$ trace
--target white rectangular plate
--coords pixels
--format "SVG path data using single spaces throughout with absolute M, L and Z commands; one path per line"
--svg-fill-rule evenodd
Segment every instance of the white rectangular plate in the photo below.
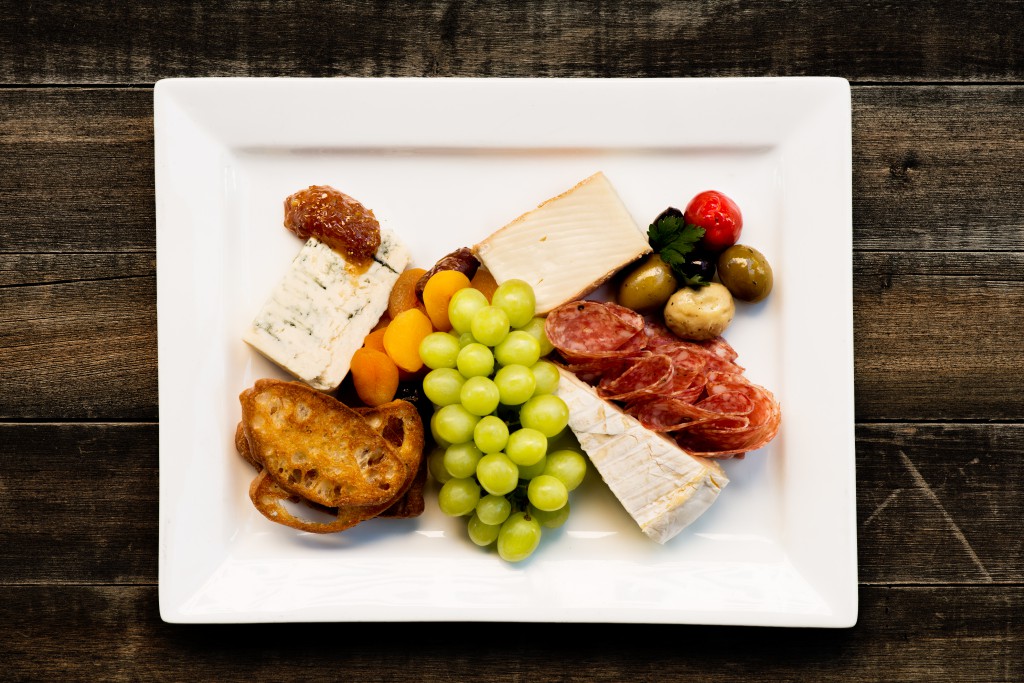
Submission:
M 849 84 L 832 78 L 673 79 L 173 79 L 158 82 L 154 98 L 157 223 L 160 438 L 160 614 L 168 622 L 418 621 L 620 622 L 849 627 L 857 618 L 852 312 L 851 136 Z M 600 169 L 607 175 L 640 226 L 670 205 L 681 207 L 698 191 L 717 188 L 735 199 L 745 215 L 742 242 L 760 249 L 774 266 L 776 288 L 766 302 L 741 305 L 727 334 L 750 378 L 774 391 L 783 407 L 783 426 L 773 443 L 743 459 L 723 462 L 731 481 L 712 508 L 663 547 L 644 537 L 594 472 L 572 496 L 572 514 L 563 529 L 546 533 L 538 552 L 514 566 L 468 542 L 464 520 L 447 518 L 437 510 L 434 484 L 427 485 L 427 512 L 413 520 L 372 520 L 339 535 L 306 534 L 266 521 L 247 499 L 252 470 L 233 451 L 233 432 L 239 417 L 238 394 L 260 377 L 286 377 L 241 341 L 241 335 L 302 244 L 282 227 L 284 197 L 311 184 L 330 184 L 364 203 L 410 246 L 416 266 L 428 268 L 443 254 L 474 242 Z

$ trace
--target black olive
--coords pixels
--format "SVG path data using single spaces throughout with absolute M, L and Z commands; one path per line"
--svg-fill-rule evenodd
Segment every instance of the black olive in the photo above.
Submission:
M 716 256 L 699 251 L 694 251 L 687 255 L 686 262 L 682 268 L 683 273 L 689 277 L 699 276 L 710 283 L 715 274 L 717 261 Z
M 655 224 L 664 218 L 669 217 L 673 217 L 681 219 L 683 218 L 683 212 L 677 208 L 670 206 L 660 213 L 654 221 Z

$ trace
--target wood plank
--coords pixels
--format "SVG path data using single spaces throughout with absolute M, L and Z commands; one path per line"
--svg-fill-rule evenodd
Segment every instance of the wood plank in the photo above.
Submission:
M 862 583 L 952 583 L 1021 583 L 1024 579 L 1024 542 L 1018 530 L 1024 513 L 1024 463 L 1019 456 L 1024 450 L 1024 424 L 874 424 L 857 426 L 857 475 L 859 578 Z
M 1024 584 L 1024 542 L 1017 531 L 1024 512 L 1024 469 L 1019 454 L 1024 451 L 1024 425 L 991 425 L 877 424 L 857 427 L 857 500 L 860 582 L 870 584 Z M 155 583 L 158 528 L 158 427 L 154 424 L 85 424 L 0 424 L 0 567 L 0 584 Z
M 83 582 L 118 583 L 156 582 L 157 575 L 158 513 L 158 432 L 156 424 L 31 424 L 13 425 L 0 423 L 0 563 L 6 576 L 0 583 L 72 584 Z
M 30 255 L 4 256 L 2 272 L 5 279 L 42 279 L 44 284 L 27 284 L 0 288 L 0 308 L 4 319 L 0 336 L 0 418 L 53 419 L 101 419 L 156 420 L 157 411 L 156 283 L 152 253 L 99 258 L 53 254 L 48 256 Z M 62 277 L 81 277 L 90 272 L 111 274 L 114 267 L 128 262 L 127 272 L 107 279 L 46 281 L 47 275 L 32 274 L 46 265 Z
M 5 644 L 5 675 L 13 679 L 134 680 L 196 679 L 200 680 L 335 679 L 341 671 L 345 680 L 383 680 L 414 683 L 485 678 L 496 683 L 549 679 L 569 682 L 682 680 L 692 678 L 727 682 L 812 680 L 817 681 L 1018 681 L 1024 673 L 1024 587 L 863 587 L 859 624 L 852 629 L 828 630 L 645 625 L 531 624 L 524 640 L 520 623 L 488 623 L 484 640 L 466 639 L 467 625 L 403 623 L 248 625 L 170 625 L 159 621 L 156 586 L 33 586 L 7 589 L 0 607 L 0 636 Z M 567 630 L 573 636 L 571 648 L 566 645 Z
M 1019 337 L 1020 310 L 1024 307 L 1024 254 L 1009 252 L 857 252 L 854 259 L 854 311 L 857 420 L 864 421 L 887 419 L 1019 420 L 1024 411 L 1024 347 L 1011 341 Z
M 0 198 L 0 252 L 119 252 L 155 249 L 155 218 L 152 89 L 0 89 L 0 177 L 4 186 Z
M 1021 134 L 1021 123 L 1024 119 L 1024 86 L 990 87 L 957 86 L 953 87 L 858 87 L 853 90 L 853 181 L 855 249 L 867 250 L 1020 251 L 1024 219 L 1024 194 L 1020 190 L 1020 179 L 1024 173 L 1024 138 Z
M 739 7 L 731 3 L 604 2 L 592 7 L 544 0 L 477 4 L 460 2 L 332 3 L 329 7 L 307 0 L 255 5 L 241 1 L 181 6 L 152 0 L 127 4 L 111 1 L 83 3 L 66 0 L 49 3 L 6 3 L 0 7 L 1 83 L 153 83 L 157 78 L 188 75 L 239 76 L 669 76 L 836 75 L 854 79 L 891 82 L 933 80 L 1008 81 L 1024 78 L 1024 54 L 1016 28 L 1024 24 L 1024 10 L 1016 0 L 964 3 L 948 0 L 927 6 L 878 0 L 832 6 L 825 13 L 816 2 L 761 3 Z

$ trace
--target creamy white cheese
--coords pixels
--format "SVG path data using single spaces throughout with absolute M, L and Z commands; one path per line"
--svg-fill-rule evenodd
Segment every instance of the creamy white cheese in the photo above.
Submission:
M 560 369 L 561 376 L 557 393 L 569 406 L 569 425 L 602 478 L 645 535 L 663 545 L 710 508 L 729 481 L 719 464 L 713 460 L 690 455 L 664 436 L 647 429 L 639 422 L 596 394 L 594 390 L 568 371 Z
M 473 247 L 474 252 L 499 284 L 513 278 L 525 280 L 534 288 L 537 315 L 543 315 L 561 304 L 586 295 L 598 287 L 622 267 L 651 251 L 645 232 L 641 230 L 604 174 L 598 172 L 567 191 L 544 202 L 536 208 L 524 214 Z
M 370 267 L 361 271 L 351 266 L 341 255 L 313 237 L 308 240 L 293 261 L 288 271 L 276 287 L 243 336 L 244 341 L 300 380 L 319 390 L 334 391 L 348 373 L 352 356 L 387 308 L 389 294 L 399 275 L 409 262 L 409 252 L 390 231 L 381 229 L 381 244 Z

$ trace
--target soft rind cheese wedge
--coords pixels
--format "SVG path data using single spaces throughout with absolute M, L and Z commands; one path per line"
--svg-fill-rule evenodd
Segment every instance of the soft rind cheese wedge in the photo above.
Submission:
M 544 202 L 497 231 L 473 247 L 474 253 L 499 284 L 513 277 L 527 282 L 534 288 L 537 315 L 543 315 L 561 304 L 588 295 L 624 266 L 651 251 L 645 233 L 639 227 L 604 174 L 599 171 L 567 191 Z
M 293 261 L 289 269 L 243 336 L 244 341 L 298 379 L 321 391 L 336 390 L 349 371 L 351 358 L 386 310 L 391 289 L 410 260 L 409 250 L 389 231 L 382 229 L 380 246 L 370 266 L 364 270 L 353 267 L 343 256 L 315 238 L 308 240 Z
M 557 393 L 569 407 L 569 425 L 602 478 L 645 535 L 661 544 L 670 540 L 709 508 L 729 481 L 719 464 L 713 460 L 690 455 L 664 436 L 646 429 L 641 423 L 598 395 L 593 388 L 578 379 L 569 371 L 559 368 L 561 376 Z

